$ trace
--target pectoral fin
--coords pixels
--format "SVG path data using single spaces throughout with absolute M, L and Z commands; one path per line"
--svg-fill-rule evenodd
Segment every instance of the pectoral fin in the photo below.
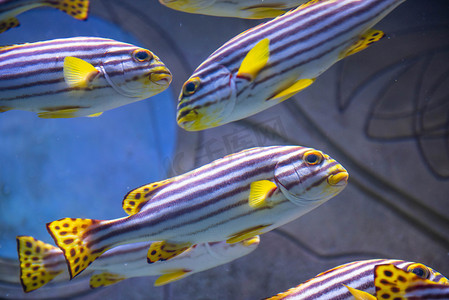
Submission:
M 12 28 L 19 26 L 20 24 L 17 18 L 13 17 L 11 17 L 11 18 L 3 20 L 0 21 L 0 33 L 2 33 Z
M 346 287 L 356 300 L 377 300 L 376 297 L 366 292 L 356 289 L 353 288 L 343 284 Z
M 164 274 L 158 277 L 154 283 L 154 286 L 161 286 L 172 282 L 183 278 L 187 276 L 187 274 L 191 272 L 190 270 L 186 270 L 182 269 L 183 270 L 179 270 Z
M 297 93 L 311 85 L 315 80 L 315 78 L 311 78 L 313 79 L 301 79 L 297 81 L 292 85 L 284 90 L 281 91 L 267 100 L 268 101 L 274 100 L 278 100 L 280 102 L 284 101 L 291 97 Z
M 65 81 L 69 87 L 75 88 L 86 88 L 90 82 L 96 78 L 100 72 L 91 64 L 81 59 L 74 57 L 65 57 L 64 62 L 63 69 Z
M 111 285 L 126 279 L 126 277 L 122 276 L 123 275 L 113 273 L 103 272 L 104 273 L 95 274 L 91 276 L 89 284 L 92 289 Z
M 270 55 L 269 50 L 269 39 L 265 38 L 257 43 L 247 54 L 243 60 L 237 73 L 237 77 L 247 78 L 251 81 L 255 80 L 254 79 L 260 71 L 267 63 Z
M 349 48 L 340 55 L 340 59 L 351 55 L 361 51 L 363 50 L 373 43 L 378 41 L 385 36 L 384 32 L 380 31 L 381 30 L 370 29 L 361 36 L 360 39 Z
M 232 244 L 239 242 L 263 233 L 264 232 L 263 230 L 272 225 L 262 225 L 244 230 L 240 232 L 236 233 L 226 240 L 227 243 Z
M 252 19 L 274 18 L 286 13 L 285 12 L 285 10 L 277 8 L 267 7 L 254 7 L 250 8 L 244 8 L 243 10 L 251 12 L 251 15 L 247 18 Z
M 277 188 L 276 184 L 268 180 L 260 180 L 262 181 L 258 181 L 251 183 L 250 187 L 249 204 L 251 207 L 256 208 L 261 207 L 267 204 L 267 198 L 270 197 Z
M 122 202 L 122 206 L 125 212 L 129 215 L 133 215 L 139 212 L 141 209 L 161 187 L 165 186 L 173 181 L 172 179 L 165 180 L 145 185 L 131 191 L 127 194 Z
M 168 243 L 164 241 L 158 241 L 160 242 L 155 242 L 150 245 L 147 256 L 147 262 L 151 264 L 158 261 L 165 261 L 170 259 L 182 253 L 191 247 L 191 243 L 179 244 Z

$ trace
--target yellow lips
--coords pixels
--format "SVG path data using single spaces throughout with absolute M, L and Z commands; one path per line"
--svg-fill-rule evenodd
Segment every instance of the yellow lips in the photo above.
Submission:
M 154 83 L 160 85 L 167 85 L 171 83 L 172 77 L 170 73 L 152 73 L 150 76 L 150 80 Z
M 341 186 L 346 184 L 348 179 L 349 175 L 346 171 L 342 171 L 338 173 L 331 175 L 327 178 L 328 183 L 333 186 Z

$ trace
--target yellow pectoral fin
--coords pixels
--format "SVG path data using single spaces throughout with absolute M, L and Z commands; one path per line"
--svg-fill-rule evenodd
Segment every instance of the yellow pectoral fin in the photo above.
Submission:
M 187 276 L 187 274 L 191 272 L 192 271 L 186 270 L 178 270 L 165 274 L 164 274 L 158 277 L 154 283 L 154 286 L 161 286 L 172 282 L 183 278 Z
M 51 253 L 52 257 L 59 255 L 62 260 L 61 262 L 64 262 L 63 253 L 58 248 L 51 245 L 35 239 L 30 236 L 18 236 L 16 239 L 20 265 L 20 276 L 22 287 L 25 292 L 29 292 L 37 289 L 46 284 L 63 271 L 64 265 L 63 263 L 54 265 L 50 267 L 46 264 L 45 259 L 47 255 Z
M 269 50 L 269 39 L 265 38 L 257 43 L 247 54 L 243 60 L 238 71 L 237 76 L 240 77 L 247 78 L 252 82 L 262 68 L 267 64 L 270 55 Z
M 279 16 L 285 13 L 285 10 L 281 9 L 266 7 L 258 7 L 254 8 L 248 8 L 242 9 L 251 12 L 251 15 L 247 18 L 253 19 L 274 18 Z
M 273 193 L 277 188 L 276 184 L 268 180 L 260 180 L 262 181 L 258 181 L 251 183 L 250 187 L 249 204 L 251 207 L 256 208 L 263 206 L 267 204 L 267 198 L 273 194 Z
M 88 117 L 97 117 L 103 114 L 103 112 L 97 112 L 99 113 L 95 113 L 87 116 Z
M 381 30 L 370 29 L 361 36 L 360 39 L 349 48 L 340 55 L 340 59 L 351 55 L 361 51 L 363 50 L 373 43 L 378 41 L 385 36 L 384 32 L 380 31 Z
M 151 264 L 158 261 L 165 261 L 171 259 L 189 249 L 191 245 L 190 243 L 180 244 L 176 244 L 168 243 L 164 241 L 158 241 L 160 242 L 155 242 L 150 245 L 147 256 L 147 262 Z
M 233 236 L 226 240 L 227 243 L 232 244 L 240 242 L 247 239 L 263 233 L 265 228 L 266 228 L 272 225 L 261 225 L 255 227 L 244 230 L 233 235 Z
M 58 9 L 77 19 L 82 20 L 86 20 L 88 15 L 89 5 L 89 0 L 60 0 L 58 1 L 49 1 L 48 5 L 50 6 Z
M 74 57 L 66 57 L 64 60 L 63 70 L 64 76 L 65 81 L 69 87 L 86 88 L 91 81 L 95 79 L 100 72 L 91 64 L 81 59 Z
M 53 111 L 43 112 L 38 113 L 38 117 L 46 119 L 53 118 L 71 118 L 76 117 L 76 112 L 80 111 L 79 110 L 78 108 L 71 108 L 69 109 L 65 109 L 57 110 Z
M 94 289 L 95 288 L 97 288 L 111 285 L 126 279 L 126 277 L 122 276 L 123 275 L 113 273 L 103 272 L 104 273 L 96 274 L 92 275 L 90 279 L 90 287 Z
M 141 209 L 161 187 L 165 186 L 173 181 L 173 179 L 169 179 L 161 181 L 142 186 L 129 192 L 125 197 L 122 202 L 122 207 L 128 215 L 133 215 L 139 212 Z
M 13 17 L 8 19 L 2 20 L 0 22 L 0 33 L 2 33 L 12 28 L 19 26 L 20 24 L 17 18 Z
M 343 284 L 346 287 L 356 300 L 377 300 L 376 297 L 366 292 L 356 289 L 353 288 Z
M 268 101 L 273 100 L 277 100 L 280 102 L 284 101 L 291 97 L 297 93 L 311 85 L 315 80 L 315 78 L 311 78 L 313 79 L 301 79 L 297 81 L 292 85 L 291 86 L 284 90 L 283 90 L 267 100 Z

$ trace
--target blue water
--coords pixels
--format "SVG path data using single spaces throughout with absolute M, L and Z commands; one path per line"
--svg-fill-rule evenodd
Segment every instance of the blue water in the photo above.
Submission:
M 80 217 L 100 219 L 110 219 L 126 216 L 121 207 L 122 198 L 130 189 L 167 177 L 167 167 L 174 151 L 176 137 L 175 106 L 171 90 L 166 91 L 149 99 L 108 111 L 96 118 L 52 119 L 39 119 L 35 113 L 16 111 L 10 111 L 0 115 L 0 257 L 17 258 L 15 235 L 29 235 L 47 242 L 53 242 L 45 228 L 45 223 L 64 217 Z M 91 16 L 87 22 L 81 22 L 53 9 L 40 9 L 30 11 L 19 16 L 22 26 L 0 35 L 0 45 L 39 41 L 57 38 L 77 36 L 96 36 L 114 39 L 142 46 L 139 41 L 113 24 Z

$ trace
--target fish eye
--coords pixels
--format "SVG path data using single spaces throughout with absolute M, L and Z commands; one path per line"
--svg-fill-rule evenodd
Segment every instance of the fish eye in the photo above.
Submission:
M 200 80 L 198 77 L 194 77 L 186 82 L 183 87 L 183 94 L 187 96 L 192 95 L 196 91 L 200 84 Z
M 135 61 L 141 62 L 150 61 L 153 57 L 152 53 L 148 50 L 144 49 L 138 49 L 133 51 L 132 55 Z
M 413 273 L 422 278 L 427 279 L 429 278 L 430 274 L 430 273 L 429 269 L 425 266 L 421 264 L 411 264 L 407 269 L 407 271 Z
M 306 152 L 303 157 L 304 162 L 309 165 L 316 165 L 322 162 L 323 157 L 321 153 L 315 150 L 311 150 Z

